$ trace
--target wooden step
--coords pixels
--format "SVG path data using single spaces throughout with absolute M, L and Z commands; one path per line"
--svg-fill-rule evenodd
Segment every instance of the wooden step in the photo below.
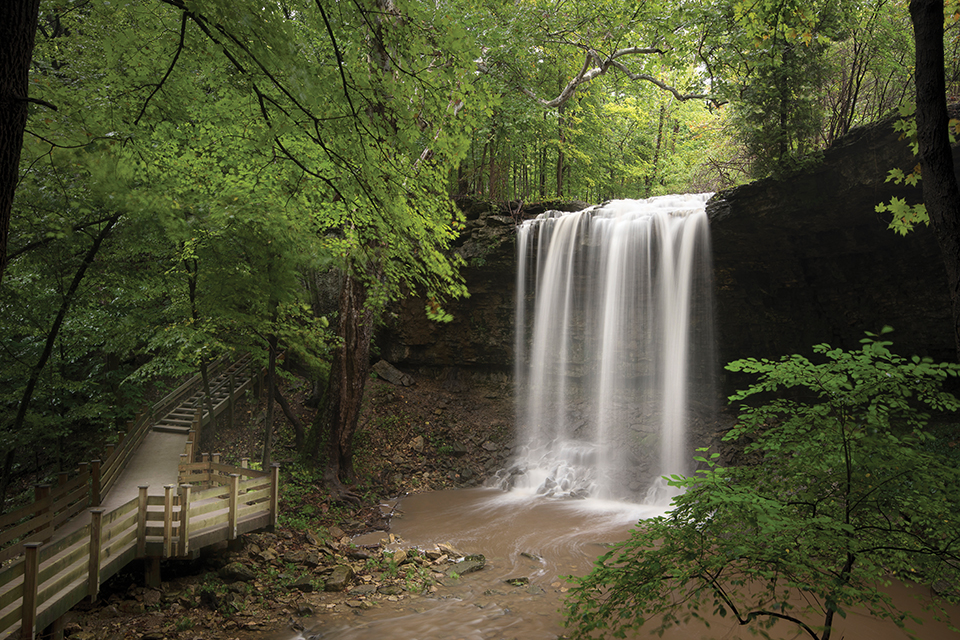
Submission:
M 167 424 L 155 424 L 152 431 L 164 433 L 171 433 L 184 435 L 188 435 L 191 430 L 189 427 L 185 427 Z
M 190 426 L 193 422 L 192 418 L 188 419 L 178 419 L 168 416 L 159 422 L 169 424 L 183 426 Z

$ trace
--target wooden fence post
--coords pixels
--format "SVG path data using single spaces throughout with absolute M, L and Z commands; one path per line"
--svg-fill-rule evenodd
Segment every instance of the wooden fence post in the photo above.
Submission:
M 198 405 L 193 422 L 192 429 L 197 433 L 197 439 L 192 439 L 196 447 L 197 441 L 203 432 L 203 404 L 206 396 L 201 394 L 201 398 Z M 191 461 L 195 454 L 192 453 Z
M 99 591 L 100 581 L 100 562 L 101 550 L 102 516 L 106 509 L 100 508 L 90 508 L 91 519 L 89 547 L 88 584 L 88 595 L 91 602 L 95 602 Z
M 163 533 L 163 556 L 169 558 L 172 553 L 172 534 L 173 512 L 173 490 L 176 485 L 168 484 L 164 486 L 164 510 Z
M 211 463 L 212 463 L 210 471 L 211 486 L 219 486 L 225 484 L 222 478 L 221 472 L 212 468 L 213 465 L 219 465 L 221 455 L 218 451 L 211 455 Z
M 28 542 L 23 545 L 25 554 L 22 604 L 21 639 L 26 640 L 34 640 L 35 634 L 37 608 L 39 561 L 39 549 L 43 543 L 35 542 Z
M 100 470 L 101 460 L 91 460 L 91 476 L 92 480 L 91 489 L 91 501 L 90 503 L 92 507 L 99 507 L 100 503 L 100 491 L 101 483 Z
M 238 506 L 239 484 L 240 474 L 230 474 L 229 479 L 230 488 L 229 499 L 228 528 L 228 540 L 235 540 L 237 536 Z
M 58 486 L 63 486 L 68 482 L 69 476 L 69 472 L 58 472 Z
M 253 390 L 254 402 L 259 401 L 261 394 L 261 382 L 259 373 L 260 367 L 253 362 L 251 362 L 251 381 Z
M 229 377 L 228 411 L 227 422 L 228 429 L 233 429 L 234 425 L 236 379 L 235 372 L 231 370 Z
M 48 498 L 50 494 L 50 485 L 46 484 L 38 484 L 34 486 L 34 503 L 39 502 Z M 51 522 L 37 528 L 36 530 L 32 531 L 30 535 L 34 535 L 38 537 L 42 540 L 46 535 L 43 531 L 51 526 L 53 522 Z M 46 514 L 50 512 L 50 506 L 37 510 L 33 517 L 38 517 Z
M 139 485 L 138 506 L 137 537 L 137 557 L 142 558 L 146 556 L 146 528 L 148 507 L 147 502 L 148 485 Z
M 249 460 L 251 460 L 247 457 L 243 457 L 242 459 L 241 457 L 241 468 L 246 469 L 250 468 L 249 467 Z
M 208 479 L 201 481 L 201 487 L 204 488 L 211 486 L 209 479 L 212 472 L 209 467 L 210 457 L 210 453 L 201 453 L 201 462 L 205 467 L 205 472 Z
M 189 520 L 191 485 L 187 484 L 183 484 L 179 486 L 180 492 L 180 515 L 179 538 L 179 545 L 178 556 L 186 556 L 189 551 Z
M 85 476 L 88 472 L 88 463 L 84 462 L 78 463 L 78 476 Z M 92 505 L 87 504 L 91 507 Z M 88 500 L 89 503 L 89 497 Z
M 279 484 L 279 471 L 280 467 L 279 463 L 271 463 L 271 496 L 270 501 L 271 519 L 270 528 L 275 529 L 278 519 Z

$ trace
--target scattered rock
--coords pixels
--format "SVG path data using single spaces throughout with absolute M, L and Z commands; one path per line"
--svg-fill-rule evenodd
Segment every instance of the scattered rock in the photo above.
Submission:
M 103 618 L 115 618 L 121 615 L 120 611 L 116 605 L 109 605 L 100 610 L 99 615 Z
M 302 550 L 292 550 L 294 551 L 289 551 L 284 554 L 283 557 L 284 562 L 295 564 L 303 564 L 306 558 L 306 552 Z
M 290 590 L 294 590 L 306 593 L 312 592 L 314 590 L 313 579 L 311 575 L 303 575 L 290 583 L 288 587 Z
M 384 360 L 380 360 L 371 368 L 373 372 L 383 379 L 392 384 L 405 387 L 414 385 L 414 380 L 411 376 L 400 371 Z
M 352 548 L 347 553 L 348 558 L 356 560 L 365 560 L 371 558 L 371 554 L 362 549 Z
M 423 437 L 418 435 L 410 443 L 410 448 L 415 451 L 419 453 L 423 452 L 425 445 L 425 441 Z
M 364 609 L 369 609 L 373 607 L 373 604 L 368 601 L 362 600 L 348 600 L 345 604 L 349 607 L 353 608 Z
M 465 555 L 457 549 L 451 545 L 447 543 L 439 543 L 437 547 L 441 553 L 445 554 L 448 556 L 458 558 Z
M 447 571 L 447 575 L 451 577 L 454 575 L 463 575 L 483 569 L 485 565 L 485 557 L 480 554 L 467 555 L 459 562 L 452 567 Z
M 337 592 L 344 591 L 354 576 L 354 572 L 352 568 L 346 565 L 339 565 L 333 569 L 330 575 L 326 580 L 324 590 L 330 592 Z
M 362 584 L 364 585 L 359 585 L 349 590 L 350 596 L 366 596 L 371 595 L 377 592 L 377 586 L 372 584 Z
M 239 562 L 233 562 L 226 565 L 219 570 L 219 576 L 227 583 L 239 581 L 244 582 L 252 582 L 257 576 L 256 572 L 249 567 Z

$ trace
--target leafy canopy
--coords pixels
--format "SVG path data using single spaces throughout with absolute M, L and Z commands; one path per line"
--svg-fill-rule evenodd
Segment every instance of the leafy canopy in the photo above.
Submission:
M 611 630 L 616 638 L 647 623 L 657 632 L 687 622 L 708 624 L 706 615 L 733 616 L 738 623 L 764 633 L 785 622 L 812 638 L 828 640 L 835 620 L 855 606 L 908 630 L 919 620 L 895 608 L 884 588 L 894 576 L 905 582 L 926 585 L 955 584 L 960 565 L 960 466 L 932 433 L 929 411 L 958 411 L 960 400 L 940 389 L 945 378 L 960 374 L 960 365 L 899 356 L 888 351 L 891 343 L 871 334 L 858 351 L 843 351 L 824 344 L 813 348 L 821 363 L 794 354 L 777 361 L 749 359 L 735 361 L 726 368 L 759 375 L 756 383 L 730 400 L 756 401 L 743 406 L 738 424 L 724 438 L 742 444 L 746 464 L 717 467 L 715 455 L 697 458 L 703 465 L 694 477 L 673 477 L 670 484 L 685 489 L 668 515 L 641 523 L 628 540 L 602 556 L 591 574 L 578 581 L 566 609 L 577 638 L 591 637 L 596 630 Z M 960 596 L 954 589 L 944 596 L 955 602 Z M 929 605 L 940 612 L 940 600 Z

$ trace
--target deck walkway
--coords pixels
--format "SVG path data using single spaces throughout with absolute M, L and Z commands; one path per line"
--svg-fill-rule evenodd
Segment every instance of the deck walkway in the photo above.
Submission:
M 232 425 L 235 401 L 248 389 L 262 389 L 262 370 L 252 366 L 248 356 L 231 363 L 221 363 L 211 373 L 212 417 L 197 375 L 139 417 L 107 452 L 103 465 L 99 459 L 81 467 L 75 479 L 62 474 L 57 487 L 38 487 L 34 504 L 0 518 L 0 640 L 33 639 L 38 631 L 49 627 L 55 638 L 62 638 L 62 615 L 85 597 L 95 598 L 101 583 L 135 558 L 152 558 L 152 580 L 159 581 L 159 558 L 194 556 L 203 546 L 234 538 L 240 533 L 276 524 L 278 468 L 264 472 L 219 463 L 219 456 L 197 455 L 195 442 L 201 427 L 222 416 Z

